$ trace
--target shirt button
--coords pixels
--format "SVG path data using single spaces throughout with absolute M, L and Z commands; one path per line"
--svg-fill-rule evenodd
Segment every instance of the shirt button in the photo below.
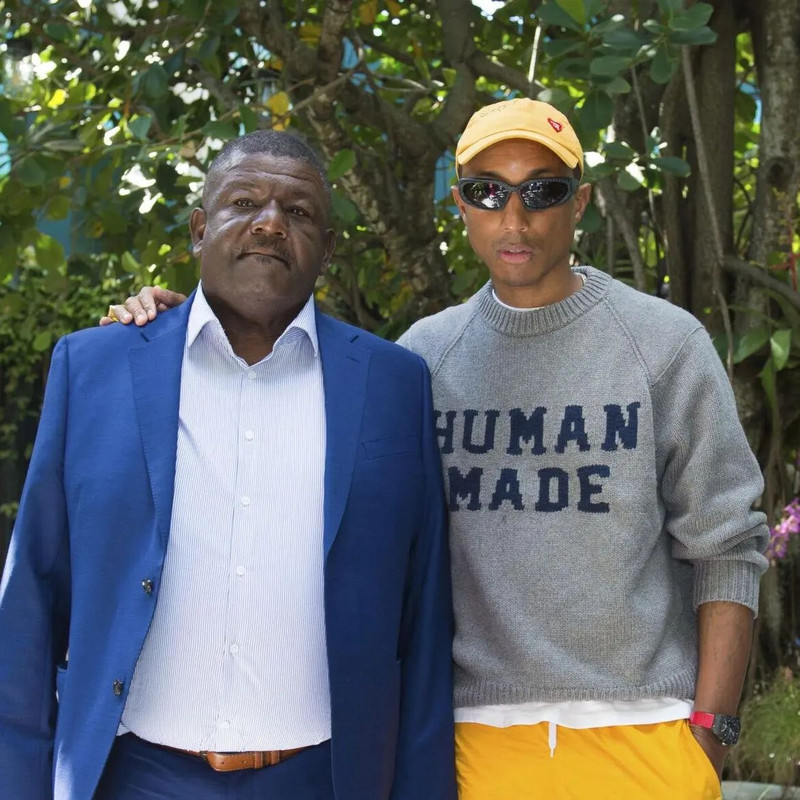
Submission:
M 245 567 L 241 565 L 237 566 L 236 571 L 237 576 L 242 577 L 245 575 L 246 571 Z
M 248 496 L 244 496 L 241 498 L 241 502 L 242 506 L 246 507 L 250 505 L 250 499 Z
M 223 729 L 229 729 L 231 725 L 230 721 L 226 720 L 222 720 L 219 724 L 219 727 Z
M 257 376 L 255 372 L 250 370 L 247 374 L 248 379 L 251 380 L 255 380 Z
M 254 435 L 253 431 L 249 430 L 245 432 L 245 437 L 247 441 L 251 441 L 254 439 Z
M 233 655 L 234 654 L 238 653 L 239 649 L 239 648 L 238 644 L 233 643 L 230 647 L 230 651 Z

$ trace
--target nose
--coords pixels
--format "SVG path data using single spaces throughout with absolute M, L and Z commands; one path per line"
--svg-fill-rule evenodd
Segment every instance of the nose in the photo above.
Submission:
M 253 235 L 262 235 L 264 234 L 281 238 L 286 238 L 288 230 L 286 215 L 278 203 L 273 200 L 258 208 L 252 219 L 250 228 Z
M 529 225 L 529 213 L 525 208 L 519 195 L 518 192 L 513 192 L 502 211 L 503 217 L 502 222 L 504 230 L 526 230 Z

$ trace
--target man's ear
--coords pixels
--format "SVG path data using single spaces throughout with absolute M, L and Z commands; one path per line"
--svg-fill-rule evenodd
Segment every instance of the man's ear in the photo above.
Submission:
M 578 189 L 575 196 L 575 209 L 574 220 L 575 224 L 579 223 L 583 216 L 588 205 L 591 195 L 591 184 L 583 184 Z
M 450 188 L 455 203 L 459 211 L 462 220 L 466 223 L 465 205 L 459 194 L 457 185 Z
M 193 208 L 190 218 L 189 224 L 192 243 L 192 250 L 195 256 L 199 256 L 202 249 L 202 241 L 206 226 L 206 215 L 204 211 L 201 207 Z

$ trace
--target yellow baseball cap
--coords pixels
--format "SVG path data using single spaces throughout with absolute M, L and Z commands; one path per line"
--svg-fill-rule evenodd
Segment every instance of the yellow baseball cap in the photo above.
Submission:
M 460 167 L 485 149 L 501 141 L 518 138 L 538 142 L 552 151 L 570 168 L 580 167 L 581 176 L 583 172 L 583 153 L 581 145 L 567 117 L 550 104 L 526 98 L 517 98 L 484 106 L 473 114 L 459 140 L 456 151 L 456 163 Z

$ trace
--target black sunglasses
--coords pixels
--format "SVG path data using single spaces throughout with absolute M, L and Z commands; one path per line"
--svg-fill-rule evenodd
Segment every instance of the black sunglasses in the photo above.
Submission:
M 570 199 L 579 188 L 579 181 L 571 177 L 549 177 L 532 179 L 516 185 L 511 185 L 498 179 L 477 177 L 459 179 L 457 184 L 459 196 L 468 205 L 485 210 L 503 210 L 513 192 L 518 194 L 526 210 L 533 211 L 551 208 L 559 205 Z

